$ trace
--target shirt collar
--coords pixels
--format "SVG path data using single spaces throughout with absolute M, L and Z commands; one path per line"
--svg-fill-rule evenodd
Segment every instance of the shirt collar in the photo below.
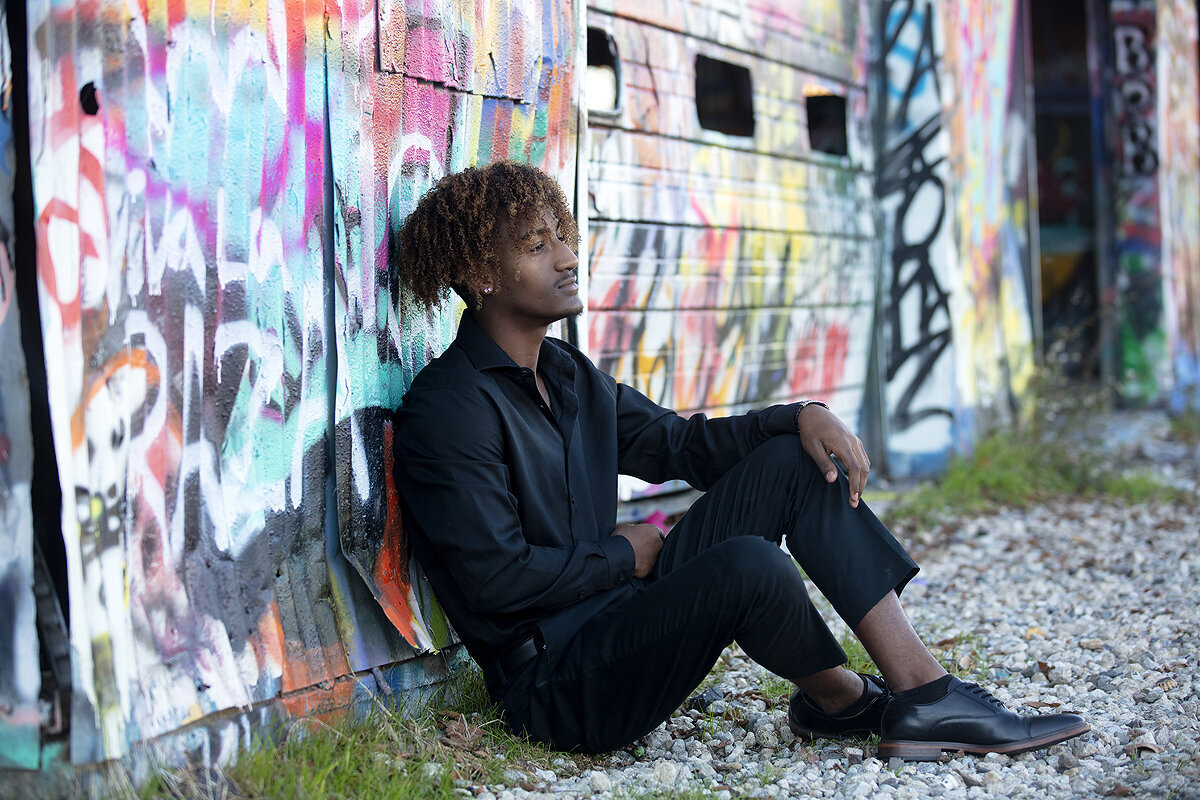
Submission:
M 499 368 L 519 368 L 510 357 L 479 324 L 469 309 L 462 314 L 455 342 L 465 353 L 477 370 L 482 371 Z M 565 368 L 570 359 L 547 337 L 540 346 L 539 360 L 559 368 Z

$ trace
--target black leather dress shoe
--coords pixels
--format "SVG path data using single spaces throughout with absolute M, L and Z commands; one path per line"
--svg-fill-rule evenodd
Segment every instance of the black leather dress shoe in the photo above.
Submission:
M 925 704 L 910 703 L 894 697 L 883 716 L 881 739 L 877 754 L 880 759 L 895 757 L 911 760 L 936 760 L 943 751 L 962 751 L 973 754 L 999 753 L 1013 754 L 1046 747 L 1090 731 L 1090 726 L 1077 714 L 1019 715 L 1009 710 L 988 692 L 976 685 L 952 677 L 946 696 L 939 700 Z
M 803 736 L 833 738 L 863 736 L 879 732 L 884 711 L 891 697 L 891 693 L 883 679 L 873 675 L 859 673 L 864 685 L 862 698 L 851 705 L 853 710 L 846 714 L 830 714 L 823 711 L 798 689 L 791 698 L 788 714 L 788 723 L 791 730 L 798 737 Z

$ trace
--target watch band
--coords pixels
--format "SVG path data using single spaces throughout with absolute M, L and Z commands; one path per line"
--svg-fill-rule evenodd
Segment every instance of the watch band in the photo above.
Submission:
M 796 403 L 796 408 L 794 416 L 794 427 L 798 432 L 799 428 L 799 416 L 801 411 L 807 406 L 811 404 L 820 406 L 827 409 L 829 408 L 825 402 L 813 399 L 807 399 L 805 400 L 801 400 Z

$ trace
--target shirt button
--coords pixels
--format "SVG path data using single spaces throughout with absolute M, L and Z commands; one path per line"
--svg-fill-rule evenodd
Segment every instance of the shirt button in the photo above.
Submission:
M 577 599 L 583 599 L 585 596 L 585 592 L 581 591 L 577 594 Z
M 626 579 L 625 574 L 623 571 L 618 573 L 618 581 L 623 583 Z

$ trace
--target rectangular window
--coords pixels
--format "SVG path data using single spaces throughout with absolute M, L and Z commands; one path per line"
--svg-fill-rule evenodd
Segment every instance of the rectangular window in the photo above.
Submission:
M 848 148 L 846 114 L 846 97 L 831 94 L 809 95 L 806 101 L 810 149 L 838 156 L 848 156 Z
M 697 113 L 700 125 L 704 128 L 735 136 L 753 137 L 755 127 L 751 76 L 748 68 L 698 54 L 695 64 L 695 93 Z
M 587 111 L 614 115 L 620 109 L 620 74 L 616 43 L 610 33 L 600 28 L 587 27 L 587 65 L 585 91 Z

